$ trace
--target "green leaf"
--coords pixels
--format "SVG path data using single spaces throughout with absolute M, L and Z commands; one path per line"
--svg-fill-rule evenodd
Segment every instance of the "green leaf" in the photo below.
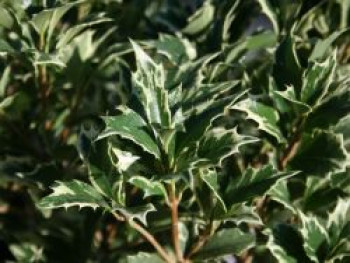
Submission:
M 222 99 L 219 99 L 213 102 L 211 105 L 200 112 L 195 112 L 190 115 L 185 122 L 185 130 L 192 132 L 180 133 L 178 137 L 178 142 L 177 146 L 176 151 L 178 157 L 182 151 L 187 151 L 188 147 L 196 143 L 204 136 L 206 132 L 211 126 L 214 120 L 225 114 L 225 110 L 229 108 L 241 98 L 245 92 L 243 92 L 237 95 L 229 96 Z
M 327 53 L 330 49 L 332 44 L 341 36 L 346 32 L 349 30 L 343 30 L 341 31 L 337 31 L 332 33 L 331 35 L 324 39 L 318 40 L 309 58 L 309 61 L 316 61 L 319 59 L 323 59 Z
M 73 7 L 78 4 L 79 4 L 85 1 L 84 0 L 78 1 L 77 1 L 73 3 L 66 4 L 62 6 L 50 9 L 46 9 L 35 15 L 31 21 L 34 27 L 37 31 L 42 37 L 47 31 L 47 39 L 50 39 L 52 35 L 54 30 L 62 17 Z
M 147 253 L 143 252 L 139 252 L 139 253 L 135 255 L 127 256 L 126 261 L 128 263 L 164 263 L 164 261 L 156 254 Z
M 269 195 L 271 199 L 276 201 L 283 205 L 285 207 L 293 212 L 296 212 L 295 208 L 291 200 L 291 196 L 287 185 L 287 180 L 280 180 L 269 190 L 267 194 Z
M 195 259 L 199 259 L 201 260 L 220 257 L 230 254 L 238 255 L 255 245 L 255 238 L 253 234 L 245 233 L 237 228 L 232 229 L 224 229 L 219 231 L 212 236 L 208 241 L 198 252 L 195 256 Z
M 236 129 L 230 130 L 226 130 L 223 128 L 215 128 L 210 130 L 200 142 L 198 146 L 197 152 L 198 156 L 201 160 L 198 164 L 208 163 L 213 165 L 217 165 L 221 166 L 224 159 L 234 154 L 239 153 L 239 149 L 242 145 L 253 143 L 258 141 L 256 138 L 248 136 L 239 135 Z
M 187 26 L 183 29 L 182 30 L 183 33 L 191 35 L 195 35 L 199 34 L 209 27 L 212 22 L 214 18 L 215 12 L 215 7 L 209 2 L 211 1 L 206 1 L 200 9 L 199 9 L 189 18 Z
M 133 176 L 127 181 L 130 183 L 135 186 L 144 191 L 144 198 L 151 196 L 163 196 L 168 201 L 168 197 L 167 192 L 163 184 L 159 182 L 153 181 L 141 176 Z
M 247 201 L 253 198 L 258 197 L 263 195 L 277 182 L 283 178 L 287 178 L 295 175 L 298 172 L 280 172 L 274 169 L 272 165 L 268 165 L 258 169 L 248 168 L 242 175 L 233 179 L 229 184 L 227 190 L 226 188 L 225 200 L 227 204 L 231 204 L 236 203 Z
M 59 36 L 58 41 L 56 45 L 56 49 L 59 49 L 64 48 L 72 41 L 73 41 L 76 36 L 80 34 L 85 30 L 95 25 L 96 25 L 112 21 L 111 19 L 106 18 L 102 18 L 95 21 L 93 21 L 85 23 L 70 27 Z
M 343 134 L 344 146 L 348 153 L 350 153 L 350 114 L 341 119 L 339 121 L 333 128 L 334 132 L 336 133 Z
M 330 85 L 334 79 L 335 74 L 336 62 L 336 53 L 335 53 L 323 62 L 314 62 L 306 71 L 303 76 L 303 83 L 300 98 L 302 102 L 314 107 L 318 106 L 327 94 L 329 91 Z
M 80 181 L 74 180 L 69 182 L 58 182 L 52 187 L 53 193 L 47 196 L 40 200 L 38 206 L 43 209 L 51 209 L 63 207 L 67 209 L 68 207 L 78 206 L 79 208 L 86 207 L 90 207 L 94 209 L 101 207 L 102 208 L 107 208 L 108 205 L 100 193 L 96 189 L 89 185 Z
M 300 170 L 308 174 L 311 174 L 317 176 L 324 176 L 331 172 L 338 172 L 345 171 L 347 158 L 347 154 L 344 147 L 343 137 L 341 135 L 326 131 L 317 130 L 311 134 L 303 134 L 299 148 L 295 156 L 289 163 L 290 167 L 295 170 Z
M 239 5 L 241 4 L 241 1 L 239 0 L 234 2 L 226 14 L 223 22 L 222 31 L 222 42 L 228 42 L 230 38 L 230 29 L 235 18 L 236 18 Z
M 258 124 L 258 129 L 264 131 L 272 136 L 280 143 L 284 142 L 285 140 L 280 130 L 278 125 L 279 119 L 279 115 L 277 111 L 271 107 L 265 105 L 261 103 L 254 101 L 250 99 L 247 99 L 242 101 L 231 107 L 231 109 L 244 112 L 247 114 L 246 119 L 250 119 Z
M 295 93 L 295 89 L 293 86 L 287 85 L 285 90 L 281 91 L 275 90 L 271 91 L 273 92 L 272 96 L 274 97 L 274 102 L 276 103 L 276 107 L 278 108 L 280 112 L 284 113 L 288 113 L 293 111 L 298 115 L 304 114 L 310 111 L 311 111 L 311 107 L 305 103 L 302 102 L 298 100 Z
M 300 64 L 299 59 L 296 52 L 295 42 L 296 38 L 294 35 L 288 34 L 281 42 L 276 51 L 275 56 L 275 62 L 273 66 L 273 75 L 276 82 L 279 90 L 284 90 L 286 85 L 292 85 L 299 91 L 301 86 L 302 74 L 302 70 Z
M 119 108 L 122 112 L 122 114 L 118 116 L 109 117 L 103 117 L 106 127 L 104 131 L 98 136 L 98 140 L 107 137 L 117 135 L 121 136 L 123 138 L 130 140 L 141 147 L 146 151 L 154 156 L 159 159 L 160 157 L 160 152 L 157 145 L 149 134 L 145 131 L 144 127 L 147 125 L 140 115 L 128 108 L 122 107 L 124 108 Z
M 164 34 L 160 34 L 159 40 L 153 42 L 150 46 L 154 46 L 157 50 L 157 52 L 165 56 L 172 62 L 176 65 L 194 59 L 196 56 L 196 50 L 188 40 L 183 38 L 173 36 Z
M 329 242 L 329 238 L 328 234 L 326 230 L 321 224 L 317 218 L 313 216 L 307 216 L 300 212 L 299 214 L 301 219 L 302 223 L 301 233 L 304 239 L 304 248 L 306 253 L 313 262 L 320 262 L 318 256 L 319 249 L 323 249 L 324 244 Z
M 227 210 L 226 206 L 219 192 L 218 177 L 218 175 L 216 171 L 211 169 L 202 169 L 199 171 L 200 177 L 202 180 L 209 188 L 213 193 L 215 196 L 220 207 L 220 210 L 226 212 Z
M 274 226 L 272 230 L 265 231 L 269 238 L 267 243 L 267 247 L 275 258 L 277 259 L 279 263 L 297 263 L 301 262 L 306 263 L 311 263 L 310 259 L 307 256 L 304 250 L 303 245 L 303 240 L 300 234 L 293 226 L 285 224 L 279 224 Z
M 215 213 L 214 218 L 217 220 L 222 220 L 225 222 L 233 222 L 238 225 L 242 223 L 245 223 L 253 225 L 262 225 L 263 223 L 254 208 L 243 203 L 239 203 L 231 206 L 226 213 L 222 213 L 220 210 L 220 213 Z
M 327 225 L 328 231 L 330 237 L 331 245 L 334 249 L 338 245 L 345 241 L 346 242 L 350 242 L 350 237 L 349 239 L 350 231 L 350 199 L 339 199 L 336 206 L 333 211 L 329 215 Z
M 7 29 L 11 29 L 13 26 L 15 22 L 14 19 L 8 11 L 4 8 L 0 6 L 0 27 L 3 27 Z

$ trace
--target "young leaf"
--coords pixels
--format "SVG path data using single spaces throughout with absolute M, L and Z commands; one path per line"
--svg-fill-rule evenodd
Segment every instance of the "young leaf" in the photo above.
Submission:
M 102 208 L 108 208 L 108 205 L 101 194 L 91 186 L 81 181 L 74 180 L 69 182 L 58 182 L 52 187 L 53 193 L 47 196 L 40 200 L 38 206 L 43 209 L 51 209 L 63 207 L 67 209 L 68 207 L 78 206 L 79 208 L 86 207 L 90 207 L 94 209 L 101 207 Z
M 135 42 L 131 42 L 134 50 L 137 66 L 137 71 L 133 73 L 133 79 L 135 90 L 139 99 L 143 106 L 149 123 L 154 124 L 159 124 L 163 127 L 171 127 L 171 114 L 169 106 L 169 97 L 168 92 L 165 88 L 165 72 L 162 65 L 157 65 Z

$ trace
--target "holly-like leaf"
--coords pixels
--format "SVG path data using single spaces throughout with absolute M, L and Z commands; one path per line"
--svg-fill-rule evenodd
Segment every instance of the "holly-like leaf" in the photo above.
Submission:
M 202 260 L 206 259 L 222 257 L 229 254 L 233 254 L 238 255 L 255 245 L 255 238 L 253 234 L 243 232 L 237 228 L 232 229 L 224 229 L 219 231 L 211 237 L 208 241 L 198 252 L 195 256 L 195 259 L 199 259 Z
M 334 249 L 337 245 L 342 245 L 342 243 L 350 242 L 350 200 L 346 199 L 339 199 L 335 208 L 329 215 L 328 220 L 327 226 L 329 233 L 331 245 Z M 346 252 L 350 255 L 350 250 Z
M 214 218 L 218 220 L 221 220 L 229 222 L 233 222 L 238 225 L 242 223 L 245 223 L 255 225 L 261 225 L 263 224 L 260 217 L 259 216 L 253 207 L 247 205 L 243 203 L 237 203 L 228 208 L 226 213 L 222 213 L 222 211 L 218 212 L 220 213 L 215 213 Z
M 74 180 L 69 182 L 58 182 L 52 187 L 53 193 L 47 196 L 40 200 L 38 206 L 43 209 L 50 209 L 59 208 L 63 207 L 67 209 L 67 208 L 77 206 L 80 208 L 85 207 L 90 207 L 94 209 L 99 208 L 108 208 L 108 205 L 101 194 L 97 190 L 91 186 L 81 181 Z
M 219 191 L 218 178 L 217 179 L 218 175 L 217 172 L 215 170 L 207 169 L 201 169 L 199 172 L 201 180 L 207 185 L 212 192 L 216 198 L 218 203 L 219 203 L 220 210 L 226 212 L 227 210 L 226 206 L 221 196 Z
M 250 200 L 253 198 L 261 196 L 265 194 L 275 183 L 283 178 L 287 178 L 295 175 L 298 172 L 281 172 L 274 169 L 272 165 L 267 165 L 262 168 L 258 169 L 249 168 L 240 176 L 233 179 L 229 184 L 227 190 L 226 188 L 225 200 L 227 204 L 230 204 L 242 202 Z
M 320 262 L 320 259 L 318 258 L 319 250 L 324 248 L 325 244 L 329 243 L 329 237 L 327 232 L 325 228 L 321 224 L 317 218 L 313 216 L 307 216 L 300 212 L 299 214 L 302 222 L 302 226 L 301 230 L 300 230 L 304 240 L 304 248 L 309 258 L 314 262 Z
M 98 136 L 98 140 L 99 139 L 115 135 L 121 136 L 122 138 L 130 140 L 144 149 L 144 150 L 153 155 L 157 158 L 160 158 L 160 152 L 157 145 L 149 134 L 145 130 L 146 123 L 140 115 L 128 108 L 119 108 L 122 110 L 122 114 L 117 116 L 108 116 L 103 118 L 105 122 L 106 126 L 105 130 Z
M 198 163 L 200 164 L 207 163 L 207 162 L 213 165 L 221 165 L 223 160 L 228 157 L 239 152 L 239 147 L 248 144 L 253 143 L 258 141 L 256 138 L 247 136 L 239 135 L 236 129 L 230 130 L 226 130 L 222 128 L 216 128 L 209 131 L 199 144 L 197 152 L 199 158 L 203 160 Z
M 144 177 L 140 176 L 133 176 L 127 181 L 138 188 L 143 190 L 144 192 L 144 198 L 151 196 L 162 196 L 168 200 L 168 195 L 166 190 L 163 184 L 159 182 L 155 181 L 152 181 Z
M 279 180 L 267 193 L 271 199 L 276 201 L 283 205 L 285 207 L 293 212 L 296 212 L 295 208 L 292 202 L 289 190 L 287 184 L 287 180 Z
M 317 130 L 312 134 L 304 134 L 301 141 L 299 148 L 294 158 L 289 163 L 291 168 L 295 170 L 300 170 L 306 173 L 318 176 L 322 176 L 332 172 L 338 172 L 345 171 L 347 160 L 347 154 L 344 148 L 343 136 L 326 131 Z
M 278 125 L 279 119 L 279 115 L 277 111 L 271 107 L 265 105 L 261 103 L 254 101 L 250 99 L 245 99 L 247 100 L 242 101 L 231 107 L 231 109 L 241 111 L 247 113 L 246 119 L 250 119 L 258 124 L 258 129 L 259 129 L 271 135 L 280 143 L 286 141 L 282 134 L 280 130 Z
M 169 97 L 168 92 L 165 88 L 165 72 L 162 65 L 157 65 L 142 49 L 139 45 L 132 41 L 132 44 L 136 59 L 137 71 L 133 73 L 133 79 L 135 90 L 141 103 L 143 106 L 149 123 L 154 124 L 159 124 L 165 128 L 171 128 L 171 114 L 169 106 Z
M 323 62 L 315 62 L 308 68 L 304 74 L 303 79 L 303 83 L 301 91 L 300 100 L 305 103 L 313 107 L 317 107 L 327 94 L 329 91 L 330 85 L 334 79 L 336 64 L 336 57 L 335 53 Z
M 303 248 L 303 239 L 299 232 L 293 226 L 285 224 L 279 224 L 275 226 L 274 225 L 273 229 L 265 231 L 269 238 L 267 243 L 267 247 L 275 258 L 277 259 L 279 263 L 298 263 L 300 262 L 311 263 L 311 260 L 307 256 Z

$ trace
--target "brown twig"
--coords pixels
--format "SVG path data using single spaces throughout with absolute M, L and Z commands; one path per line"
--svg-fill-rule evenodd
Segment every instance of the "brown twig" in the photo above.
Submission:
M 207 225 L 204 231 L 197 241 L 191 248 L 186 257 L 187 261 L 188 260 L 200 250 L 210 238 L 213 232 L 213 223 L 211 220 Z
M 179 200 L 177 196 L 176 195 L 175 184 L 173 181 L 170 187 L 169 186 L 170 198 L 171 217 L 172 221 L 172 236 L 175 253 L 178 262 L 182 262 L 184 261 L 183 256 L 180 245 L 179 234 L 179 222 L 178 210 Z
M 280 170 L 284 170 L 287 166 L 289 162 L 295 155 L 296 154 L 299 147 L 302 135 L 302 131 L 305 123 L 306 118 L 302 117 L 297 123 L 296 128 L 287 147 L 283 153 L 280 159 L 279 164 L 279 168 Z
M 150 233 L 143 227 L 131 218 L 128 218 L 124 216 L 119 215 L 115 212 L 112 212 L 113 216 L 119 221 L 126 221 L 129 225 L 131 227 L 141 234 L 155 249 L 162 258 L 168 263 L 175 263 L 174 261 L 168 254 L 155 238 L 151 233 Z

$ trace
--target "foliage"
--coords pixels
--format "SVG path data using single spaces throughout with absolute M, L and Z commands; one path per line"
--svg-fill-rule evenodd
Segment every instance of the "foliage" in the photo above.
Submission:
M 230 262 L 232 258 L 241 262 L 348 262 L 350 257 L 350 142 L 350 48 L 349 44 L 350 4 L 349 0 L 309 1 L 242 0 L 150 1 L 128 0 L 46 0 L 1 0 L 0 8 L 0 262 Z

